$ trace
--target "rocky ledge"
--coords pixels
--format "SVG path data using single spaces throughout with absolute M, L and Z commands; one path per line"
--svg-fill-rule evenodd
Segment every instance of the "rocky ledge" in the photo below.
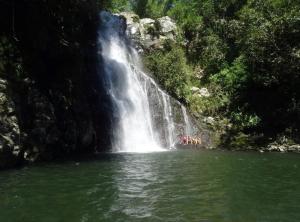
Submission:
M 139 52 L 150 51 L 154 49 L 160 49 L 164 47 L 164 43 L 168 41 L 175 41 L 178 35 L 178 30 L 176 24 L 170 17 L 166 16 L 159 18 L 155 20 L 150 18 L 146 18 L 140 19 L 138 15 L 130 12 L 123 12 L 118 14 L 126 19 L 127 27 L 126 31 L 128 36 L 134 41 L 135 45 Z
M 260 149 L 260 152 L 293 152 L 300 153 L 300 144 L 291 144 L 293 145 L 285 144 L 280 144 L 274 143 L 269 145 L 264 149 Z
M 19 157 L 20 153 L 20 132 L 18 120 L 16 116 L 15 107 L 14 103 L 8 95 L 8 84 L 6 80 L 0 79 L 0 169 L 5 166 L 9 164 L 14 165 L 17 161 Z

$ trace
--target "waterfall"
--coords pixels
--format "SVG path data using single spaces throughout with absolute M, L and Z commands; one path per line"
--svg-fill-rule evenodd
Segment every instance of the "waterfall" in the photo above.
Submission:
M 174 146 L 178 134 L 174 122 L 174 115 L 171 103 L 171 97 L 160 88 L 153 79 L 143 72 L 138 53 L 132 46 L 126 35 L 126 21 L 122 17 L 103 11 L 100 14 L 101 23 L 98 36 L 99 55 L 102 59 L 103 71 L 100 78 L 103 80 L 104 88 L 111 98 L 113 106 L 111 115 L 112 115 L 114 124 L 112 133 L 113 139 L 112 149 L 116 152 L 141 152 L 160 151 Z M 180 115 L 187 115 L 185 108 Z
M 192 124 L 186 110 L 185 106 L 181 105 L 181 107 L 184 119 L 185 126 L 184 133 L 185 131 L 185 135 L 193 135 L 193 131 Z
M 172 116 L 172 107 L 170 103 L 170 99 L 168 95 L 164 94 L 162 94 L 163 101 L 164 107 L 164 115 L 166 123 L 165 129 L 167 130 L 166 136 L 167 134 L 168 136 L 168 144 L 171 148 L 172 147 L 174 146 L 173 141 L 174 143 L 174 132 L 173 134 L 174 128 L 174 124 Z

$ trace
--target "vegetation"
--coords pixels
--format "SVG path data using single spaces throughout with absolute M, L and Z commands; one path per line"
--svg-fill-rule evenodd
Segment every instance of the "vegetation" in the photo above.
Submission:
M 195 115 L 213 116 L 222 123 L 226 123 L 224 136 L 222 142 L 232 146 L 240 138 L 245 138 L 253 144 L 261 144 L 285 137 L 295 142 L 300 143 L 300 87 L 300 5 L 299 1 L 281 0 L 223 0 L 219 1 L 203 0 L 163 0 L 159 1 L 145 0 L 132 0 L 127 8 L 136 12 L 141 17 L 159 17 L 168 15 L 174 19 L 179 26 L 186 45 L 181 48 L 182 42 L 179 41 L 176 47 L 171 47 L 169 51 L 157 52 L 151 54 L 147 60 L 148 67 L 152 70 L 159 80 L 171 93 L 187 103 Z M 187 91 L 192 86 L 207 87 L 212 96 L 199 98 L 192 95 Z M 185 53 L 178 53 L 185 48 Z M 217 127 L 222 128 L 221 124 Z
M 161 83 L 171 94 L 187 104 L 195 116 L 212 116 L 217 120 L 214 128 L 222 131 L 224 144 L 235 144 L 238 138 L 244 138 L 254 144 L 269 142 L 284 137 L 291 141 L 300 142 L 300 27 L 300 1 L 282 0 L 222 0 L 218 1 L 206 0 L 129 0 L 106 0 L 46 1 L 32 2 L 23 0 L 11 1 L 0 1 L 0 28 L 0 74 L 2 78 L 17 82 L 29 78 L 39 83 L 39 87 L 51 98 L 51 89 L 59 89 L 66 97 L 67 104 L 71 104 L 81 89 L 85 87 L 82 83 L 86 75 L 85 68 L 88 51 L 92 50 L 95 39 L 96 16 L 99 10 L 103 8 L 116 12 L 127 10 L 135 11 L 141 18 L 146 17 L 156 18 L 167 15 L 177 21 L 181 35 L 176 44 L 168 43 L 163 50 L 153 52 L 145 56 L 146 65 Z M 191 87 L 207 88 L 211 96 L 203 97 L 194 95 L 191 91 Z M 78 93 L 72 91 L 75 87 Z
M 157 51 L 152 53 L 146 57 L 145 62 L 146 67 L 154 74 L 156 78 L 164 87 L 170 94 L 179 99 L 184 101 L 184 99 L 188 97 L 189 93 L 189 89 L 188 88 L 191 72 L 190 68 L 187 64 L 184 52 L 182 48 L 175 45 L 171 45 L 170 47 L 163 51 Z

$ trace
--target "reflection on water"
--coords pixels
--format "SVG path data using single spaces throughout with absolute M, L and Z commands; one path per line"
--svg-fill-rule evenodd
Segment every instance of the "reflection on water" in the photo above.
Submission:
M 0 173 L 0 221 L 24 221 L 37 222 L 42 221 L 51 222 L 62 221 L 66 222 L 125 221 L 211 221 L 239 222 L 266 221 L 286 221 L 291 222 L 300 220 L 300 184 L 299 155 L 281 154 L 267 154 L 247 153 L 175 151 L 171 152 L 140 154 L 109 154 L 100 156 L 97 160 L 90 161 L 72 162 L 64 164 L 52 164 L 36 167 L 25 168 L 18 170 L 4 171 Z
M 113 178 L 118 189 L 118 196 L 113 203 L 110 209 L 112 213 L 118 213 L 120 212 L 126 215 L 137 218 L 142 218 L 151 217 L 154 209 L 154 205 L 157 201 L 159 193 L 155 193 L 151 188 L 150 190 L 148 186 L 158 184 L 159 179 L 158 176 L 158 170 L 153 159 L 145 158 L 145 154 L 139 154 L 133 160 L 132 156 L 128 156 L 126 160 L 119 162 L 118 166 L 113 176 Z

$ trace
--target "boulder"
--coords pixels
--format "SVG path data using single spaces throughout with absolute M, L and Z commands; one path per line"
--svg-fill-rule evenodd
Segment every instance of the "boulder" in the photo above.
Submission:
M 135 23 L 139 23 L 140 20 L 138 15 L 132 12 L 122 12 L 116 15 L 118 15 L 123 16 L 126 20 L 127 25 L 130 25 Z
M 190 89 L 192 93 L 196 93 L 199 92 L 200 88 L 194 86 L 190 88 Z
M 288 151 L 291 152 L 300 152 L 300 145 L 299 144 L 295 144 L 295 145 L 288 146 Z
M 278 151 L 278 146 L 274 144 L 272 144 L 268 146 L 267 149 L 269 151 Z
M 210 94 L 207 88 L 204 87 L 200 89 L 200 88 L 194 86 L 190 88 L 191 92 L 195 95 L 199 97 L 210 97 Z
M 123 12 L 116 15 L 118 15 L 126 20 L 126 33 L 131 40 L 135 43 L 135 46 L 139 52 L 149 51 L 153 49 L 163 49 L 165 41 L 174 41 L 177 34 L 177 27 L 175 22 L 171 18 L 167 16 L 160 18 L 156 20 L 148 18 L 139 19 L 138 15 L 130 12 Z
M 126 24 L 126 34 L 131 38 L 135 40 L 139 40 L 141 35 L 141 29 L 139 16 L 134 13 L 128 12 L 123 12 L 119 14 L 116 14 L 124 18 L 125 18 Z
M 150 18 L 145 18 L 140 20 L 140 24 L 144 27 L 149 26 L 153 26 L 154 28 L 155 22 L 156 21 Z
M 160 38 L 156 35 L 157 31 L 155 25 L 155 20 L 149 18 L 145 18 L 140 20 L 140 24 L 141 38 L 140 36 L 141 44 L 142 44 L 146 46 L 146 48 L 149 48 L 149 42 L 152 42 L 153 46 L 155 44 L 154 41 Z M 148 42 L 148 46 L 147 44 Z
M 169 17 L 167 16 L 163 16 L 165 17 L 160 18 L 157 20 L 159 24 L 160 29 L 160 33 L 163 34 L 171 33 L 175 34 L 175 33 L 177 29 L 176 23 Z
M 16 116 L 16 110 L 15 105 L 9 93 L 7 88 L 9 83 L 5 80 L 0 78 L 0 169 L 6 167 L 14 165 L 19 157 L 20 153 L 20 129 L 17 117 Z
M 0 78 L 0 89 L 5 89 L 7 84 L 7 81 L 3 79 Z
M 204 69 L 203 69 L 199 66 L 197 66 L 194 71 L 195 75 L 194 77 L 195 77 L 199 80 L 201 80 L 204 76 Z
M 201 88 L 199 91 L 199 95 L 203 97 L 209 97 L 210 95 L 210 94 L 207 88 Z
M 139 24 L 138 23 L 134 23 L 132 24 L 127 26 L 127 34 L 131 36 L 136 38 L 140 36 L 141 35 L 140 28 Z
M 210 125 L 213 125 L 215 123 L 215 119 L 212 117 L 205 117 L 204 120 L 204 122 Z

